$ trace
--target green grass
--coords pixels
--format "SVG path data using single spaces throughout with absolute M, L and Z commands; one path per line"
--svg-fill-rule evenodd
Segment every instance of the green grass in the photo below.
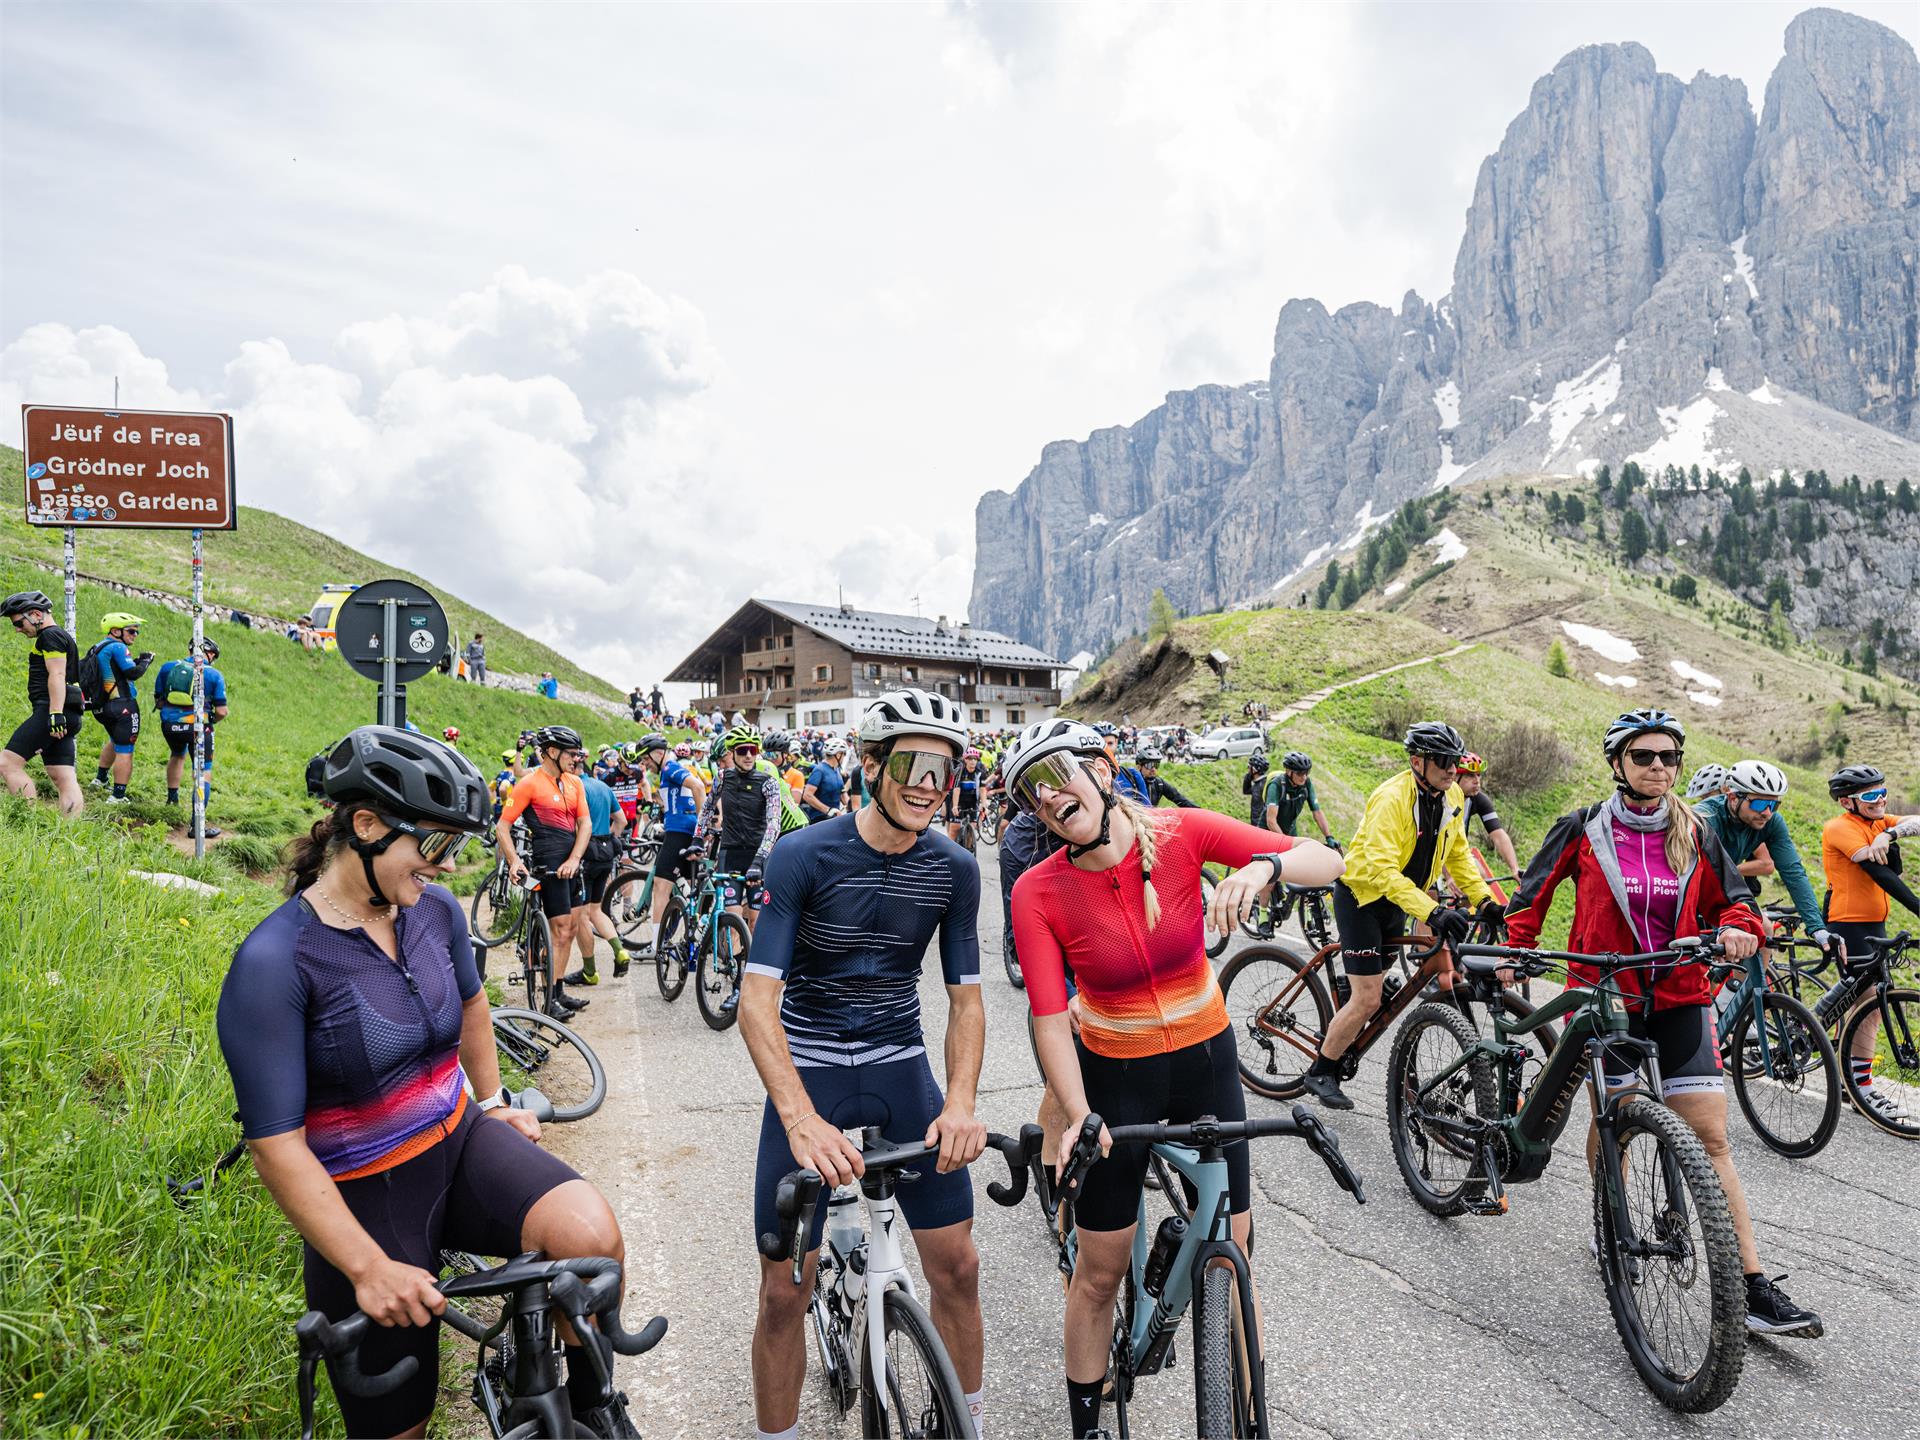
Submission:
M 160 1434 L 294 1434 L 294 1321 L 302 1311 L 299 1240 L 247 1166 L 240 1166 L 185 1212 L 174 1206 L 163 1180 L 204 1170 L 234 1139 L 232 1090 L 214 1038 L 213 1012 L 232 951 L 280 897 L 214 859 L 191 868 L 155 832 L 93 814 L 77 823 L 58 820 L 47 808 L 0 796 L 0 922 L 11 941 L 0 953 L 0 1053 L 8 1094 L 0 1110 L 0 1200 L 0 1433 L 11 1435 Z M 191 869 L 223 887 L 217 898 L 157 886 L 128 872 Z
M 583 691 L 618 700 L 623 692 L 549 648 L 405 570 L 356 551 L 323 534 L 272 512 L 242 506 L 236 531 L 206 531 L 204 538 L 207 601 L 261 615 L 291 620 L 310 611 L 324 583 L 357 583 L 388 577 L 417 581 L 436 593 L 461 638 L 483 631 L 490 665 L 498 671 L 537 675 L 543 669 Z M 184 531 L 80 531 L 76 567 L 83 573 L 176 595 L 190 591 L 190 544 Z M 23 559 L 59 567 L 62 557 L 61 531 L 27 526 L 15 502 L 0 510 L 0 562 Z M 0 494 L 16 498 L 25 492 L 21 452 L 0 446 Z M 59 579 L 42 571 L 29 582 L 58 598 Z M 114 609 L 129 606 L 123 596 Z
M 222 646 L 219 666 L 227 681 L 232 713 L 218 728 L 210 820 L 237 838 L 219 842 L 250 854 L 254 863 L 317 818 L 320 810 L 305 799 L 303 778 L 306 759 L 353 728 L 374 719 L 375 687 L 333 654 L 311 651 L 277 636 L 226 624 L 210 629 Z M 592 710 L 515 691 L 474 686 L 434 674 L 408 688 L 409 718 L 425 732 L 436 736 L 449 724 L 462 731 L 462 747 L 490 778 L 523 727 L 564 722 L 578 728 L 589 744 L 634 738 L 634 727 Z M 191 618 L 158 606 L 144 606 L 140 646 L 159 657 L 142 683 L 145 732 L 137 747 L 129 813 L 140 822 L 181 825 L 184 809 L 165 805 L 165 752 L 149 690 L 158 666 L 186 654 L 191 636 Z M 27 642 L 12 630 L 0 634 L 0 724 L 7 734 L 24 716 Z M 128 603 L 110 591 L 84 584 L 80 587 L 81 646 L 99 638 L 98 615 Z M 78 759 L 83 783 L 91 779 L 104 733 L 90 718 L 81 731 Z M 0 593 L 42 585 L 46 577 L 10 561 L 0 560 Z

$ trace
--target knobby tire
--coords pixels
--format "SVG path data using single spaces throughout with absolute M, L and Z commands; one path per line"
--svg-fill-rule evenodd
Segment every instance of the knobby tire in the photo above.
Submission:
M 1323 980 L 1324 966 L 1310 969 L 1311 961 L 1295 952 L 1288 942 L 1245 947 L 1228 964 L 1218 977 L 1235 1035 L 1241 1081 L 1247 1089 L 1266 1098 L 1288 1100 L 1302 1093 L 1301 1081 L 1333 1017 L 1335 1011 Z M 1233 992 L 1237 981 L 1241 990 L 1237 1001 Z M 1256 1025 L 1261 1016 L 1271 1017 Z
M 1479 1170 L 1477 1146 L 1458 1136 L 1438 1130 L 1433 1119 L 1494 1121 L 1498 1114 L 1498 1088 L 1492 1066 L 1484 1056 L 1476 1056 L 1442 1086 L 1421 1098 L 1420 1093 L 1436 1075 L 1474 1047 L 1479 1038 L 1472 1023 L 1453 1006 L 1430 1002 L 1417 1007 L 1397 1029 L 1388 1061 L 1387 1120 L 1395 1162 L 1412 1196 L 1421 1207 L 1440 1217 L 1460 1215 L 1487 1189 L 1488 1177 Z

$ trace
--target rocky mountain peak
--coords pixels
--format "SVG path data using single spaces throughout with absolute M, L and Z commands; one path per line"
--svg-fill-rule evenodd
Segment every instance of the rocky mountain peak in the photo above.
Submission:
M 1296 592 L 1295 573 L 1355 545 L 1403 500 L 1466 477 L 1582 473 L 1603 462 L 1768 471 L 1813 465 L 1870 479 L 1920 478 L 1915 352 L 1920 295 L 1920 75 L 1912 47 L 1887 28 L 1834 10 L 1810 10 L 1793 20 L 1757 122 L 1741 82 L 1702 71 L 1688 82 L 1660 71 L 1644 45 L 1582 46 L 1541 77 L 1477 175 L 1448 296 L 1431 303 L 1409 290 L 1396 311 L 1365 301 L 1333 309 L 1310 297 L 1283 304 L 1264 383 L 1178 392 L 1136 424 L 1050 445 L 1015 495 L 987 495 L 978 507 L 974 618 L 1064 654 L 1091 648 L 1142 624 L 1155 587 L 1188 612 Z

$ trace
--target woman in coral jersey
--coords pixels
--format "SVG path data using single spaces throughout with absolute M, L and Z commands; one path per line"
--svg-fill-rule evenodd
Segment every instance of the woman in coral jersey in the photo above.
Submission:
M 1226 1004 L 1205 954 L 1204 929 L 1231 930 L 1273 882 L 1327 885 L 1343 871 L 1340 855 L 1322 846 L 1273 834 L 1204 809 L 1155 812 L 1114 791 L 1114 771 L 1099 734 L 1077 722 L 1057 718 L 1028 727 L 1005 763 L 1009 788 L 1064 845 L 1021 876 L 1011 897 L 1016 947 L 1035 1021 L 1036 1043 L 1049 1085 L 1070 1116 L 1067 1144 L 1090 1112 L 1113 1124 L 1246 1118 Z M 1066 1308 L 1066 1370 L 1073 1434 L 1096 1431 L 1116 1296 L 1127 1267 L 1147 1163 L 1143 1145 L 1114 1146 L 1102 1128 L 1103 1158 L 1089 1170 L 1075 1207 L 1079 1254 Z M 1244 1249 L 1250 1241 L 1250 1166 L 1245 1141 L 1227 1147 L 1232 1231 Z M 1207 861 L 1235 867 L 1203 912 L 1199 868 Z M 1067 1018 L 1068 970 L 1080 999 L 1077 1038 Z

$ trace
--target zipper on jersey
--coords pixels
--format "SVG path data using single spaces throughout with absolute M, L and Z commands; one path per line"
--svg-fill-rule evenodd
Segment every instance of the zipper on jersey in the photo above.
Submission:
M 1161 1028 L 1163 1046 L 1170 1036 L 1170 1027 L 1152 975 L 1150 958 L 1147 953 L 1145 938 L 1138 928 L 1129 906 L 1125 902 L 1119 873 L 1120 867 L 1115 865 L 1109 871 L 1118 909 L 1132 943 L 1146 992 L 1154 1004 Z

